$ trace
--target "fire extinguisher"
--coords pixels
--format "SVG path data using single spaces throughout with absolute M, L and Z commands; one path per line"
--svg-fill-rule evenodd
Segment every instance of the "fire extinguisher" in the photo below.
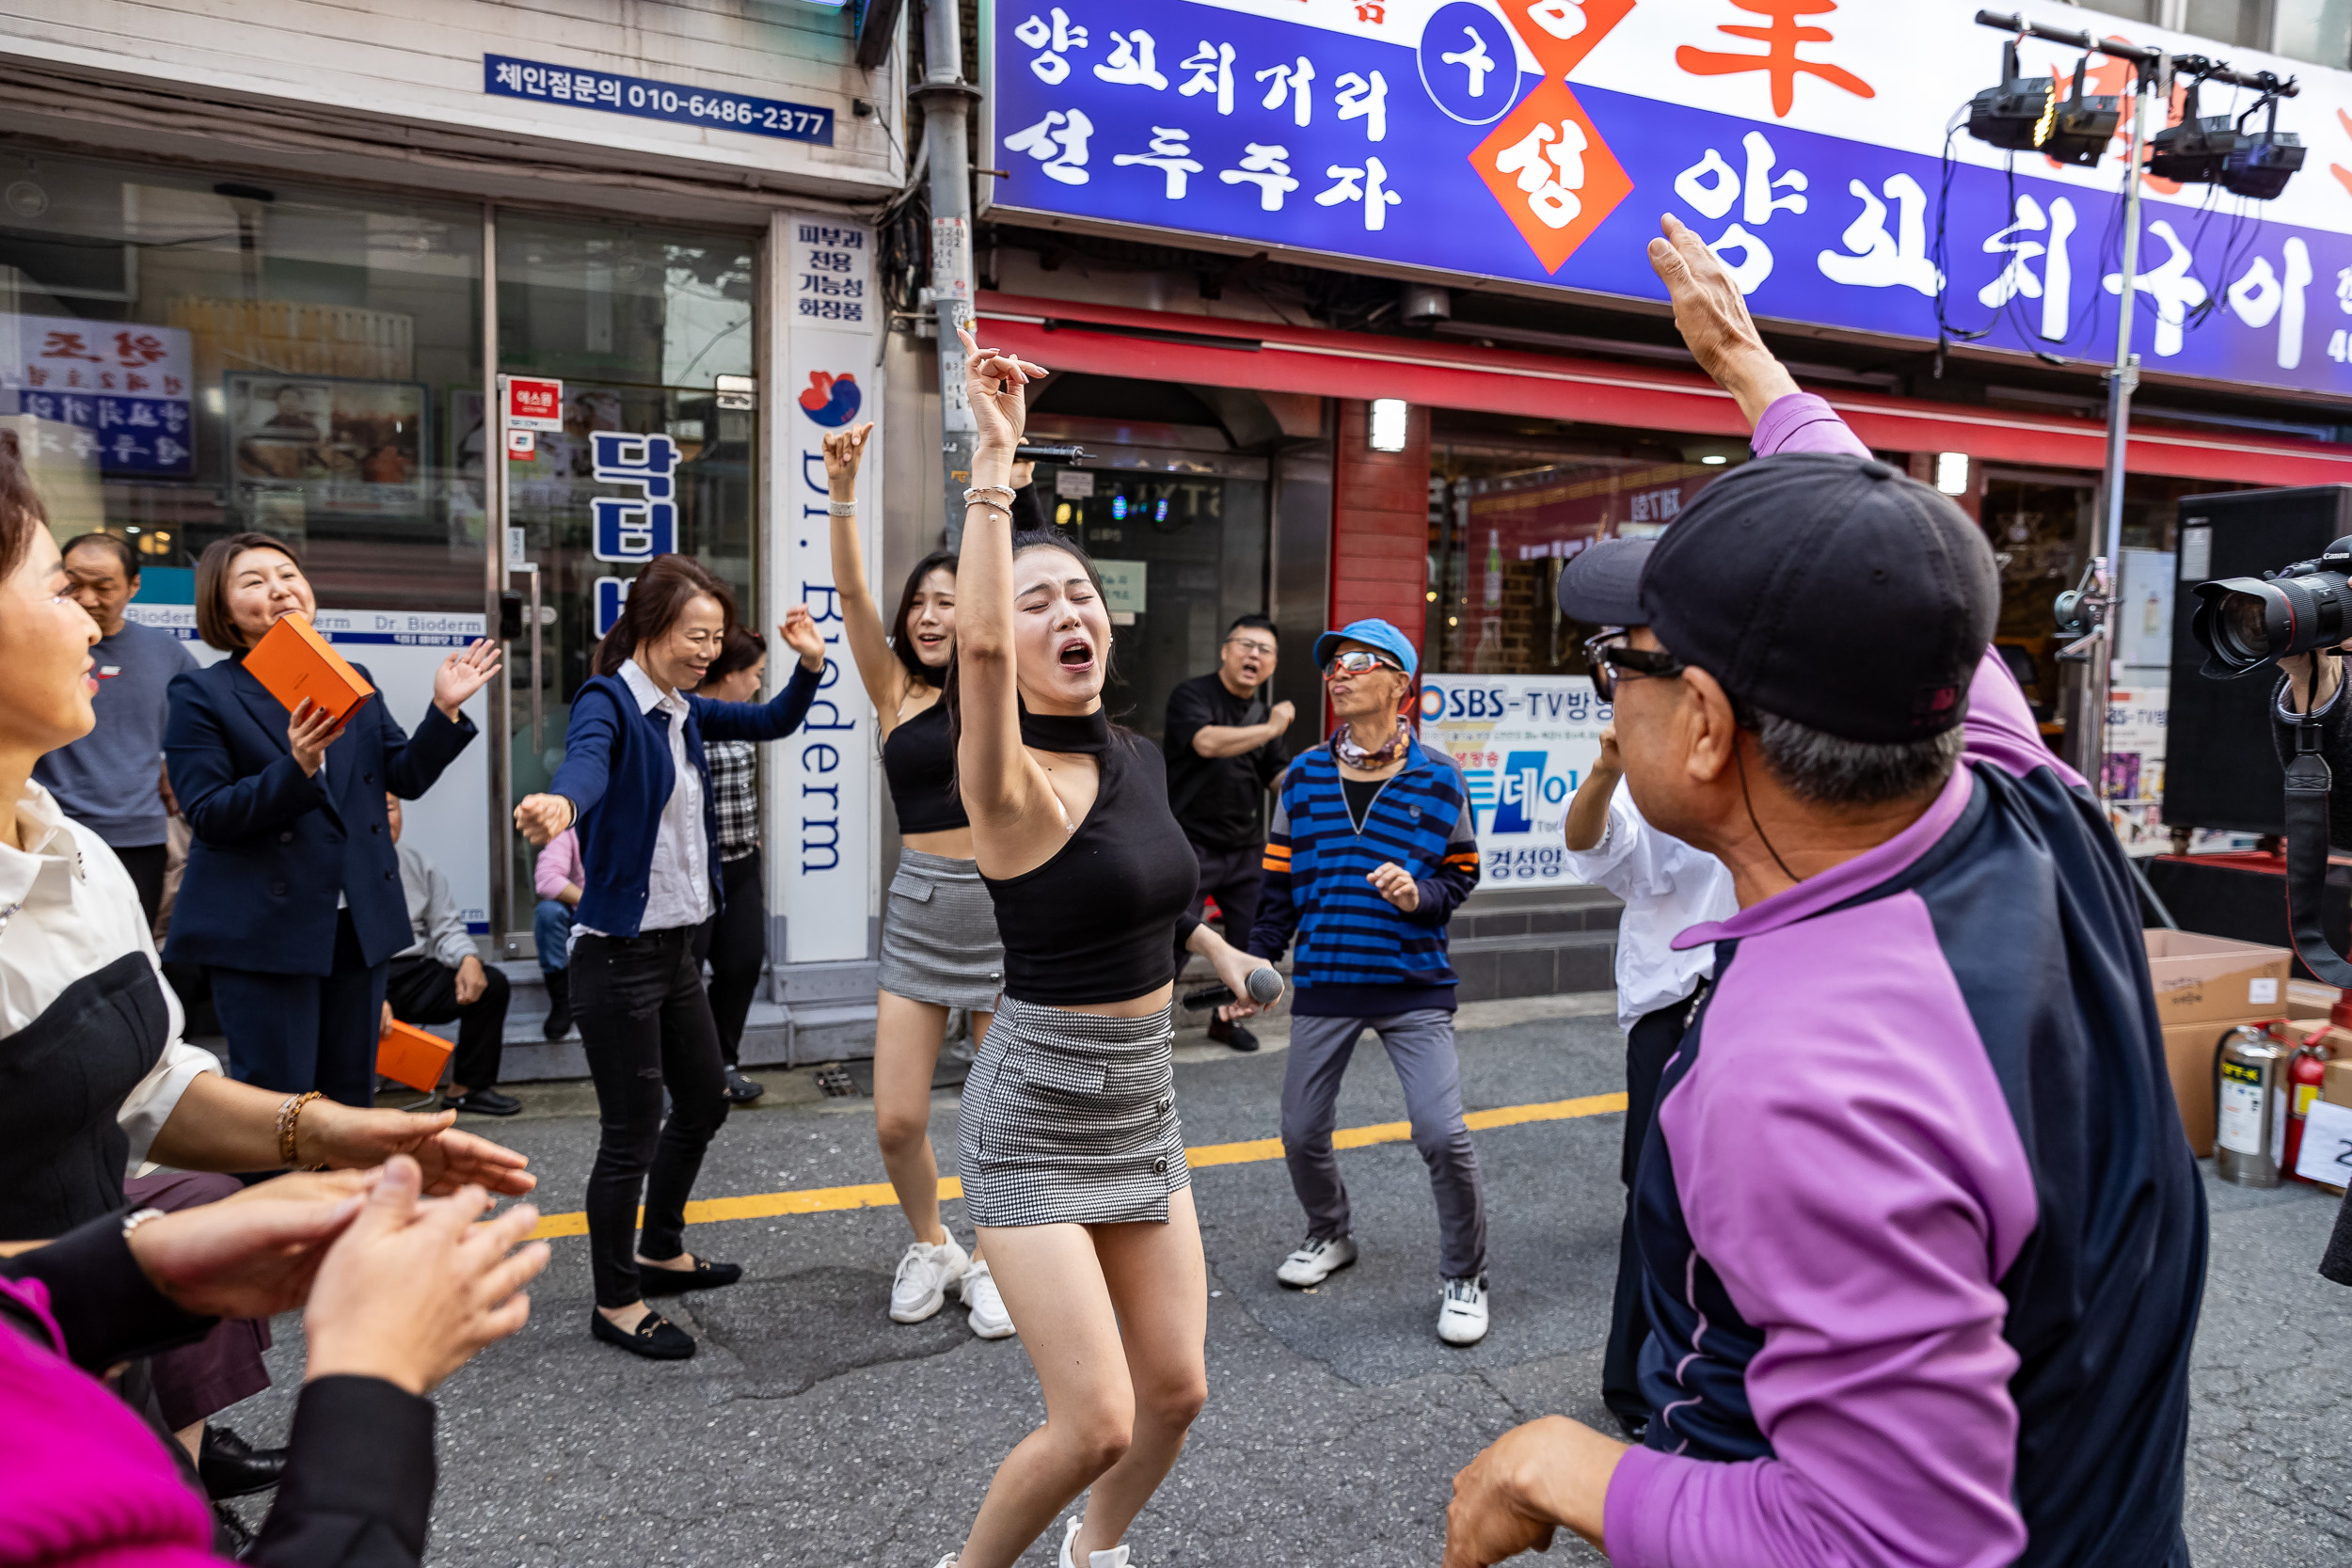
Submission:
M 2231 1028 L 2218 1041 L 2216 1053 L 2217 1101 L 2217 1175 L 2234 1184 L 2262 1188 L 2278 1187 L 2281 1180 L 2280 1159 L 2284 1139 L 2286 1101 L 2284 1080 L 2287 1052 L 2267 1031 L 2285 1021 L 2278 1020 Z
M 2288 1111 L 2280 1159 L 2282 1176 L 2295 1177 L 2309 1108 L 2319 1096 L 2330 1053 L 2322 1043 L 2333 1026 L 2332 1022 L 2313 1030 L 2296 1046 L 2285 1065 L 2284 1074 Z

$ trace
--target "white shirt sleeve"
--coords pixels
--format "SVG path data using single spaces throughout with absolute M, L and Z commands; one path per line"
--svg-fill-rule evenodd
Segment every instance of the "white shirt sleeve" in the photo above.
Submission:
M 1625 901 L 1655 894 L 1655 848 L 1662 836 L 1652 832 L 1632 802 L 1628 786 L 1621 779 L 1611 798 L 1607 822 L 1600 841 L 1589 850 L 1565 850 L 1565 865 L 1579 880 L 1602 887 Z
M 210 1053 L 187 1044 L 174 1034 L 153 1068 L 127 1095 L 118 1111 L 118 1122 L 129 1140 L 125 1176 L 134 1176 L 147 1161 L 151 1145 L 195 1079 L 205 1073 L 221 1071 L 218 1060 Z

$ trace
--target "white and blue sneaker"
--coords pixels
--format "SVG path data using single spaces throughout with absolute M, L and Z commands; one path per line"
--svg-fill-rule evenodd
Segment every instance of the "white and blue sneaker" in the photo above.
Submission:
M 1484 1339 L 1488 1330 L 1488 1288 L 1485 1275 L 1445 1279 L 1437 1332 L 1443 1343 L 1459 1346 L 1474 1345 Z
M 1279 1265 L 1277 1276 L 1280 1283 L 1295 1289 L 1304 1289 L 1318 1285 L 1332 1274 L 1354 1263 L 1359 1253 L 1350 1235 L 1317 1240 L 1311 1237 Z

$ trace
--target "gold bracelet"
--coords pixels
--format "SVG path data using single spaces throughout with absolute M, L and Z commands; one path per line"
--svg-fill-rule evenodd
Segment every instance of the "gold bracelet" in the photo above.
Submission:
M 278 1148 L 281 1164 L 292 1168 L 297 1162 L 296 1134 L 299 1117 L 310 1102 L 323 1097 L 321 1091 L 314 1090 L 289 1096 L 278 1110 L 276 1128 Z

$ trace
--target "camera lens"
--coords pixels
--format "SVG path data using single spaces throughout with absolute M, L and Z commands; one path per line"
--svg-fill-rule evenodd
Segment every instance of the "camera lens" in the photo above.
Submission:
M 2234 657 L 2249 662 L 2258 662 L 2273 657 L 2265 606 L 2263 598 L 2251 594 L 2233 593 L 2223 600 L 2217 618 L 2221 635 Z

